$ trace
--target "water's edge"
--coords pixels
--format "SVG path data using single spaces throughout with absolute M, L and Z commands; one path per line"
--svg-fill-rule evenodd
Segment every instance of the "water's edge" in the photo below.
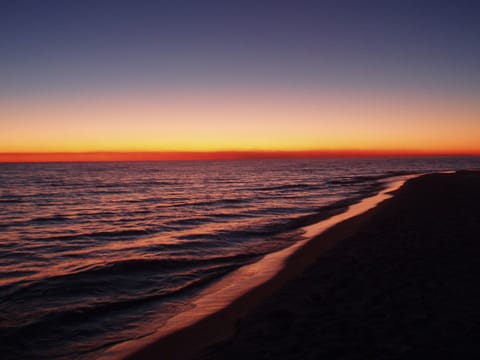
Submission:
M 375 195 L 367 197 L 347 207 L 345 211 L 313 224 L 302 227 L 304 233 L 301 239 L 289 247 L 266 255 L 257 262 L 240 267 L 222 278 L 199 294 L 194 300 L 191 309 L 177 314 L 171 318 L 160 328 L 151 330 L 150 334 L 140 339 L 127 341 L 110 347 L 101 355 L 99 359 L 147 359 L 156 356 L 161 352 L 162 358 L 187 359 L 203 348 L 227 337 L 233 333 L 236 322 L 247 314 L 263 299 L 295 275 L 299 273 L 333 244 L 355 233 L 355 224 L 346 224 L 347 228 L 331 239 L 322 239 L 323 245 L 317 246 L 318 253 L 300 254 L 309 246 L 328 230 L 334 227 L 340 227 L 347 222 L 354 220 L 393 196 L 392 192 L 397 191 L 407 180 L 423 175 L 417 174 L 391 178 L 389 185 Z

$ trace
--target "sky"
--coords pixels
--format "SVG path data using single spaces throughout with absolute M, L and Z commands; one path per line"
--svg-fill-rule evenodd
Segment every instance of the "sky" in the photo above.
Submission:
M 0 15 L 0 154 L 11 153 L 165 152 L 281 152 L 302 151 L 311 153 L 354 152 L 480 154 L 480 1 L 343 0 L 296 1 L 201 1 L 3 0 Z

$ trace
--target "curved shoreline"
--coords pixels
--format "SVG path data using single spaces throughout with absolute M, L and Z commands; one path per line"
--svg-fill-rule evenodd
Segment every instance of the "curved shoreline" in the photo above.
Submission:
M 242 267 L 229 274 L 201 293 L 193 303 L 194 308 L 170 318 L 167 323 L 152 334 L 141 339 L 125 342 L 107 349 L 99 359 L 144 359 L 157 358 L 161 354 L 162 359 L 189 359 L 202 349 L 234 334 L 236 324 L 259 304 L 288 281 L 299 274 L 319 257 L 337 243 L 355 233 L 359 225 L 369 218 L 372 211 L 383 201 L 392 197 L 391 193 L 399 189 L 406 181 L 421 175 L 400 176 L 385 189 L 376 194 L 348 207 L 346 211 L 314 224 L 302 228 L 305 232 L 303 238 L 289 247 L 267 255 L 257 262 Z

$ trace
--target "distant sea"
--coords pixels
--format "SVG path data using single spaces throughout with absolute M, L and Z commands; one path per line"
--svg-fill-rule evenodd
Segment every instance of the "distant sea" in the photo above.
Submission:
M 328 159 L 310 160 L 182 161 L 172 162 L 62 163 L 24 163 L 0 164 L 0 353 L 2 359 L 93 359 L 110 346 L 146 335 L 173 315 L 191 308 L 191 301 L 200 291 L 222 276 L 245 264 L 257 261 L 265 254 L 287 247 L 302 237 L 301 228 L 378 191 L 398 175 L 480 167 L 480 157 L 457 158 Z

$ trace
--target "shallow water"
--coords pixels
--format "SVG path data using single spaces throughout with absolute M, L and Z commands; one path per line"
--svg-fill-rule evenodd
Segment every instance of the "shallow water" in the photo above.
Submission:
M 94 358 L 105 348 L 126 340 L 145 336 L 145 323 L 155 320 L 157 324 L 177 313 L 188 309 L 195 294 L 215 280 L 244 264 L 254 262 L 266 254 L 288 246 L 301 237 L 300 227 L 318 220 L 317 214 L 338 208 L 378 191 L 390 177 L 410 173 L 480 167 L 480 158 L 368 159 L 173 162 L 101 163 L 0 164 L 0 352 L 4 359 L 40 358 Z

